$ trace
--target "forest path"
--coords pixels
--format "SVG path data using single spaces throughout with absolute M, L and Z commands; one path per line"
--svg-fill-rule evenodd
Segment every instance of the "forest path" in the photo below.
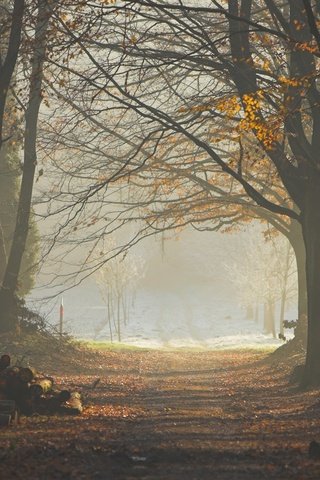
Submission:
M 0 431 L 0 479 L 97 479 L 128 480 L 137 478 L 146 480 L 207 479 L 227 480 L 294 479 L 320 479 L 320 460 L 310 459 L 308 455 L 309 442 L 314 439 L 320 440 L 320 416 L 319 391 L 299 392 L 287 385 L 286 370 L 271 362 L 262 362 L 266 354 L 250 351 L 189 352 L 149 351 L 105 352 L 99 364 L 93 362 L 82 374 L 62 375 L 57 381 L 81 389 L 86 396 L 87 407 L 83 415 L 78 417 L 33 417 L 25 420 L 17 427 Z M 98 374 L 101 381 L 95 389 L 89 389 Z

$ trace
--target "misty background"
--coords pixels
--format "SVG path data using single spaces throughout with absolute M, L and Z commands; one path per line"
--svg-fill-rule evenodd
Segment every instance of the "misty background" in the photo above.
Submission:
M 119 337 L 117 330 L 117 305 L 107 305 L 110 294 L 104 287 L 110 276 L 110 265 L 106 264 L 106 279 L 99 277 L 99 271 L 76 286 L 53 297 L 53 288 L 47 285 L 50 276 L 43 272 L 38 276 L 37 285 L 28 299 L 28 303 L 46 317 L 51 324 L 57 326 L 59 322 L 59 310 L 61 299 L 64 305 L 64 330 L 78 338 L 102 341 L 119 341 L 137 346 L 214 348 L 262 344 L 278 345 L 283 342 L 266 330 L 264 316 L 264 302 L 252 288 L 252 284 L 261 281 L 265 291 L 261 292 L 262 296 L 267 295 L 266 273 L 267 265 L 278 264 L 276 246 L 284 240 L 278 236 L 267 242 L 260 223 L 252 225 L 234 233 L 204 232 L 188 227 L 178 233 L 168 232 L 144 239 L 124 256 L 109 262 L 122 270 L 116 274 L 120 277 L 124 275 L 119 320 L 121 331 Z M 295 268 L 293 264 L 284 319 L 297 319 L 296 279 Z M 275 319 L 276 337 L 280 329 L 280 294 L 275 271 L 269 281 L 275 295 Z M 293 332 L 285 331 L 286 337 L 290 337 Z M 109 318 L 113 326 L 110 334 Z M 61 274 L 62 262 L 57 268 Z M 129 275 L 134 277 L 133 286 Z M 249 294 L 252 289 L 252 300 Z

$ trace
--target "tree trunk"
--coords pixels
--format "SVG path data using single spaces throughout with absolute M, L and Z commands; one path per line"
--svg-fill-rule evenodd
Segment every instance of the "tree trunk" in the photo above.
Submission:
M 121 301 L 122 299 L 122 303 L 123 319 L 124 325 L 127 326 L 127 299 L 125 295 L 125 293 L 123 293 L 122 296 Z
M 290 231 L 287 237 L 295 253 L 297 269 L 298 285 L 298 320 L 302 316 L 307 314 L 307 290 L 306 267 L 306 253 L 302 229 L 300 223 L 295 220 L 292 220 L 290 226 Z
M 263 306 L 263 328 L 265 333 L 269 333 L 267 332 L 268 324 L 268 309 L 266 301 Z
M 0 220 L 0 267 L 0 283 L 2 280 L 1 276 L 2 278 L 1 272 L 3 272 L 2 265 L 5 266 L 7 263 L 7 253 L 6 249 L 4 233 L 2 225 Z
M 269 299 L 265 302 L 264 307 L 264 330 L 266 334 L 272 334 L 274 338 L 276 338 L 275 323 L 274 306 L 274 302 L 270 299 Z
M 109 326 L 110 338 L 111 343 L 113 343 L 112 327 L 111 320 L 111 316 L 110 299 L 110 291 L 108 288 L 107 295 L 107 308 L 108 322 Z
M 37 157 L 36 152 L 37 125 L 40 106 L 42 98 L 41 89 L 43 76 L 42 72 L 46 48 L 46 35 L 50 13 L 50 7 L 45 0 L 39 0 L 38 5 L 38 14 L 35 35 L 35 45 L 30 84 L 29 101 L 25 118 L 24 160 L 23 171 L 15 229 L 7 265 L 0 291 L 0 331 L 4 332 L 14 329 L 17 321 L 16 303 L 16 295 L 18 284 L 18 278 L 22 259 L 25 249 L 29 226 L 32 194 Z
M 273 300 L 269 300 L 270 322 L 270 333 L 272 334 L 273 338 L 277 338 L 275 324 L 275 304 Z
M 118 342 L 121 342 L 121 330 L 120 313 L 120 295 L 118 292 L 117 301 L 117 326 Z
M 284 333 L 284 324 L 283 326 L 284 321 L 285 309 L 287 298 L 288 280 L 289 276 L 290 260 L 290 245 L 287 241 L 286 257 L 285 262 L 285 269 L 283 275 L 282 290 L 281 294 L 280 313 L 280 334 L 283 335 Z
M 249 320 L 253 320 L 254 316 L 254 311 L 253 306 L 252 304 L 248 304 L 247 306 L 246 304 L 246 318 Z
M 308 300 L 308 322 L 307 345 L 307 351 L 305 369 L 302 382 L 303 386 L 317 385 L 320 384 L 320 293 L 319 295 L 320 284 L 320 185 L 318 177 L 314 175 L 309 183 L 306 191 L 305 208 L 302 217 L 302 224 L 306 250 L 306 269 Z
M 283 288 L 281 296 L 280 311 L 280 320 L 279 331 L 281 335 L 284 335 L 284 320 L 285 312 L 286 296 L 286 292 Z
M 6 104 L 9 88 L 16 64 L 21 41 L 21 36 L 25 4 L 24 0 L 14 0 L 13 10 L 11 16 L 12 19 L 7 48 L 6 52 L 1 51 L 1 57 L 5 60 L 0 62 L 0 148 L 3 146 L 3 130 Z M 0 5 L 5 8 L 9 6 L 6 5 Z

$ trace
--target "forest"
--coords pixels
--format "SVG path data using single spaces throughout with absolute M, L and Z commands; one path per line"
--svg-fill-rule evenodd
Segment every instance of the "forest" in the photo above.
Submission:
M 320 133 L 320 1 L 311 0 L 0 0 L 0 479 L 176 479 L 184 477 L 199 479 L 318 479 L 320 474 Z

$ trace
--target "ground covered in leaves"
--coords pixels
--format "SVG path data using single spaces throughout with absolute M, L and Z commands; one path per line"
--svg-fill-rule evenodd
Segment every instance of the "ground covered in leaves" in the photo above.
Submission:
M 40 353 L 33 344 L 35 357 L 26 351 L 25 356 L 55 378 L 58 385 L 82 391 L 86 407 L 82 416 L 34 416 L 22 419 L 20 425 L 0 429 L 0 479 L 64 479 L 188 479 L 224 479 L 228 480 L 291 479 L 320 479 L 320 459 L 309 458 L 308 449 L 311 440 L 320 440 L 320 399 L 318 390 L 303 392 L 288 384 L 288 373 L 292 366 L 280 362 L 278 358 L 259 351 L 138 351 L 122 350 L 98 352 L 57 344 Z

